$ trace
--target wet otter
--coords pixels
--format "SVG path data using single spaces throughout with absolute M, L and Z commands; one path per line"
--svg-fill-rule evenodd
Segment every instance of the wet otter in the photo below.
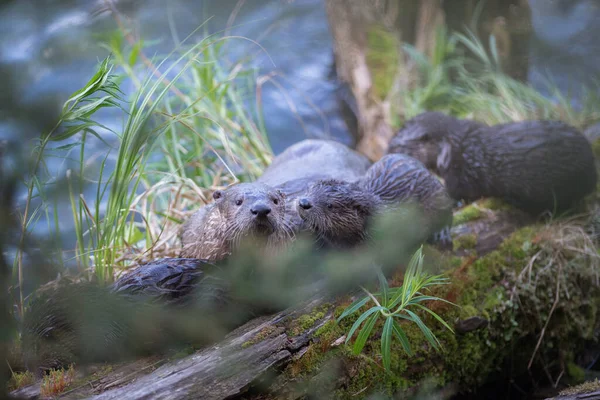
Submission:
M 260 183 L 242 183 L 231 186 L 225 190 L 218 190 L 213 193 L 214 202 L 198 210 L 181 228 L 181 239 L 183 246 L 180 257 L 187 258 L 199 258 L 214 261 L 221 260 L 230 254 L 235 246 L 244 238 L 250 236 L 263 239 L 268 248 L 274 248 L 288 242 L 294 234 L 286 218 L 285 196 L 281 191 Z
M 365 174 L 371 163 L 366 157 L 343 144 L 332 140 L 306 139 L 291 146 L 277 156 L 257 181 L 278 188 L 286 195 L 286 211 L 289 223 L 296 231 L 303 230 L 302 221 L 297 213 L 296 204 L 298 196 L 306 191 L 310 184 L 320 179 L 337 179 L 352 182 L 357 181 Z
M 235 185 L 224 191 L 218 191 L 213 194 L 215 202 L 200 209 L 181 227 L 180 237 L 183 247 L 180 257 L 204 258 L 215 261 L 223 259 L 231 253 L 232 249 L 243 237 L 250 236 L 266 239 L 267 249 L 275 249 L 290 242 L 296 232 L 301 230 L 302 223 L 293 205 L 298 194 L 306 190 L 310 183 L 320 178 L 334 177 L 351 181 L 359 179 L 366 171 L 370 163 L 365 157 L 338 142 L 328 140 L 308 139 L 291 146 L 275 158 L 271 164 L 255 182 Z
M 597 178 L 591 146 L 584 136 L 573 127 L 558 121 L 529 121 L 500 124 L 491 127 L 474 121 L 456 119 L 438 112 L 426 112 L 407 122 L 390 143 L 388 153 L 404 153 L 419 159 L 429 168 L 435 170 L 444 180 L 449 194 L 456 200 L 473 201 L 482 197 L 497 197 L 532 214 L 538 215 L 544 212 L 564 211 L 572 207 L 578 201 L 595 190 Z
M 312 139 L 306 139 L 291 146 L 277 156 L 257 181 L 275 187 L 301 179 L 310 180 L 333 178 L 348 181 L 356 181 L 362 177 L 371 164 L 366 157 L 343 144 L 332 140 Z M 303 190 L 297 188 L 297 192 Z
M 359 182 L 348 182 L 332 179 L 318 181 L 311 185 L 306 193 L 299 199 L 297 208 L 300 216 L 315 233 L 328 245 L 335 247 L 343 247 L 352 246 L 362 242 L 367 236 L 369 223 L 374 214 L 396 209 L 403 204 L 415 203 L 424 210 L 426 237 L 443 230 L 447 231 L 452 222 L 452 202 L 442 184 L 417 160 L 404 154 L 387 155 L 371 166 L 364 177 Z

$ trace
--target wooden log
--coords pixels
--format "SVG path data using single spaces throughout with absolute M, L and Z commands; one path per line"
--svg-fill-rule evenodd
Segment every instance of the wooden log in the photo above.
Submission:
M 274 387 L 291 389 L 295 379 L 288 374 L 278 375 L 296 363 L 305 362 L 317 342 L 324 348 L 339 348 L 343 340 L 342 334 L 329 344 L 316 333 L 332 320 L 336 302 L 317 294 L 301 305 L 276 314 L 255 319 L 232 332 L 221 342 L 184 358 L 174 361 L 150 359 L 116 367 L 101 378 L 101 384 L 97 379 L 83 384 L 68 394 L 63 398 L 126 399 L 157 398 L 181 399 L 190 398 L 224 399 L 239 396 L 249 390 L 273 392 Z M 481 235 L 476 247 L 478 253 L 485 254 L 497 247 L 507 235 L 522 226 L 526 221 L 507 210 L 484 213 L 474 220 L 453 229 L 455 240 L 463 236 Z M 486 326 L 487 321 L 471 317 L 456 322 L 457 330 L 463 335 Z M 25 398 L 33 398 L 40 392 L 30 388 L 18 393 Z M 154 370 L 150 367 L 156 366 L 159 360 L 163 364 Z M 247 393 L 247 397 L 259 396 L 251 392 Z

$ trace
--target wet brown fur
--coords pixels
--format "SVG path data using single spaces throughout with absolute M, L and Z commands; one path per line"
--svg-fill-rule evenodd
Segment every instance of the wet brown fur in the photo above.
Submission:
M 419 159 L 429 168 L 435 170 L 444 180 L 449 194 L 456 200 L 473 201 L 482 197 L 498 197 L 532 214 L 539 214 L 545 212 L 564 211 L 595 190 L 597 179 L 592 149 L 586 138 L 573 127 L 558 121 L 526 121 L 488 126 L 474 121 L 457 119 L 438 112 L 426 112 L 407 122 L 390 143 L 388 153 L 404 153 Z
M 396 208 L 403 204 L 415 204 L 423 209 L 425 218 L 426 232 L 432 234 L 450 225 L 452 220 L 452 202 L 442 184 L 418 161 L 408 156 L 395 154 L 386 156 L 371 166 L 364 177 L 358 182 L 346 182 L 338 180 L 322 180 L 312 184 L 303 198 L 311 204 L 311 209 L 305 209 L 298 204 L 298 212 L 313 232 L 326 243 L 335 247 L 353 246 L 363 241 L 367 236 L 369 222 L 375 214 Z
M 293 230 L 286 218 L 286 202 L 284 194 L 280 191 L 269 186 L 259 183 L 242 183 L 230 187 L 225 190 L 214 192 L 213 197 L 215 201 L 199 210 L 182 226 L 180 235 L 183 247 L 180 257 L 187 258 L 196 258 L 216 261 L 221 260 L 231 254 L 234 249 L 245 238 L 263 239 L 267 249 L 274 249 L 289 242 L 293 236 Z M 267 206 L 272 210 L 267 216 L 260 218 L 252 214 L 252 208 L 257 205 Z
M 351 182 L 357 181 L 365 174 L 371 163 L 366 157 L 343 144 L 332 140 L 312 139 L 306 139 L 290 146 L 275 158 L 271 164 L 257 180 L 258 183 L 263 183 L 281 190 L 286 195 L 286 212 L 288 224 L 298 231 L 303 229 L 302 221 L 298 215 L 295 204 L 299 195 L 305 192 L 312 183 L 318 180 L 329 179 L 337 179 Z

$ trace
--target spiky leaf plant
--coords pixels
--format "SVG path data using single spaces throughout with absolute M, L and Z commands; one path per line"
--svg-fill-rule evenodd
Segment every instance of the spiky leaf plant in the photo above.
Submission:
M 371 293 L 363 288 L 367 296 L 357 300 L 345 309 L 338 319 L 338 322 L 356 312 L 371 301 L 373 306 L 360 315 L 347 334 L 346 343 L 347 345 L 358 330 L 358 334 L 352 349 L 354 354 L 360 354 L 372 332 L 377 321 L 381 318 L 385 320 L 381 337 L 381 351 L 384 368 L 389 371 L 391 364 L 391 346 L 393 337 L 397 338 L 408 355 L 412 355 L 412 350 L 406 334 L 398 322 L 399 319 L 407 320 L 415 323 L 433 348 L 437 350 L 441 350 L 441 344 L 431 330 L 415 312 L 424 311 L 430 314 L 452 333 L 452 328 L 436 313 L 421 303 L 428 301 L 441 301 L 452 304 L 446 300 L 434 296 L 423 294 L 423 291 L 433 286 L 447 284 L 448 280 L 440 275 L 429 275 L 423 271 L 423 254 L 421 246 L 414 254 L 405 273 L 403 285 L 396 288 L 390 288 L 385 277 L 381 271 L 378 272 L 380 293 Z

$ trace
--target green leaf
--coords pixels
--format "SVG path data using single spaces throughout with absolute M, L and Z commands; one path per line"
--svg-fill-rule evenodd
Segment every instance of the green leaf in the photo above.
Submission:
M 130 53 L 129 57 L 128 62 L 131 67 L 135 66 L 136 63 L 142 47 L 142 42 L 141 40 L 137 42 L 136 42 L 133 47 Z
M 404 310 L 409 316 L 412 321 L 416 323 L 423 333 L 430 344 L 437 350 L 439 350 L 440 344 L 436 337 L 435 337 L 431 331 L 422 321 L 416 314 L 409 310 Z
M 422 306 L 418 303 L 425 301 L 441 301 L 452 305 L 456 305 L 455 304 L 447 300 L 437 297 L 433 296 L 419 295 L 421 296 L 417 296 L 410 300 L 407 304 L 407 306 L 412 305 L 417 305 Z
M 337 319 L 338 324 L 342 319 L 358 310 L 359 309 L 367 303 L 370 299 L 369 297 L 366 297 L 362 299 L 359 299 L 354 302 L 344 310 L 344 311 Z
M 389 300 L 388 291 L 389 287 L 388 286 L 387 280 L 383 273 L 382 273 L 381 269 L 378 269 L 377 274 L 379 280 L 381 292 L 381 295 L 382 299 L 381 304 L 384 308 L 388 306 L 388 298 Z
M 47 151 L 66 151 L 70 150 L 75 147 L 83 145 L 82 144 L 82 142 L 78 142 L 80 141 L 68 144 L 55 147 L 51 148 L 48 148 Z
M 372 314 L 376 312 L 385 309 L 382 307 L 373 307 L 361 315 L 353 325 L 350 330 L 346 339 L 346 343 L 348 343 L 352 337 L 357 328 L 361 325 L 362 322 L 366 319 Z
M 393 319 L 393 331 L 396 336 L 400 342 L 403 348 L 409 356 L 412 356 L 412 350 L 409 342 L 407 337 L 405 333 L 401 328 L 397 321 Z
M 367 340 L 370 335 L 377 320 L 379 316 L 376 312 L 369 318 L 360 332 L 354 344 L 353 349 L 353 353 L 356 355 L 360 354 L 365 345 Z
M 424 306 L 420 304 L 416 304 L 414 305 L 422 309 L 430 314 L 446 327 L 450 332 L 454 333 L 453 329 L 436 313 Z M 451 304 L 453 303 L 447 302 Z
M 381 340 L 381 348 L 383 364 L 385 369 L 389 371 L 391 364 L 391 340 L 394 320 L 391 316 L 386 318 L 386 321 L 383 328 Z

